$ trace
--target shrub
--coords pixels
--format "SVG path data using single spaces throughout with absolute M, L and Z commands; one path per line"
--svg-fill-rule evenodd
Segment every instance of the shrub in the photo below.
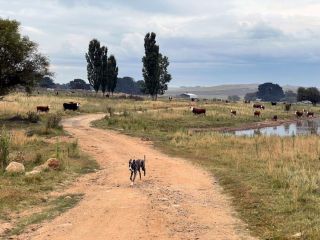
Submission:
M 285 111 L 290 111 L 292 104 L 285 104 Z
M 111 118 L 114 114 L 114 109 L 111 107 L 107 107 L 107 111 L 109 114 Z
M 78 146 L 78 140 L 76 139 L 75 141 L 69 144 L 68 151 L 68 157 L 71 157 L 76 158 L 80 157 L 80 154 Z
M 27 113 L 27 120 L 32 123 L 36 123 L 40 121 L 40 119 L 39 115 L 35 112 L 30 111 L 28 112 Z
M 46 129 L 56 129 L 61 128 L 60 123 L 62 119 L 60 115 L 56 114 L 52 114 L 48 115 L 46 122 Z
M 5 169 L 9 161 L 9 155 L 10 139 L 10 135 L 8 131 L 3 127 L 0 138 L 0 157 L 1 165 L 2 169 Z

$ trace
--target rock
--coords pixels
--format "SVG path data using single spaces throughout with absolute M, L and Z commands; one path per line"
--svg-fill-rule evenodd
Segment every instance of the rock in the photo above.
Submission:
M 54 158 L 51 158 L 47 160 L 45 164 L 51 169 L 56 170 L 60 168 L 60 161 L 58 159 Z
M 41 173 L 41 171 L 37 170 L 33 170 L 29 172 L 25 172 L 27 173 L 24 175 L 28 176 L 32 176 L 37 175 Z
M 73 198 L 71 196 L 67 196 L 66 195 L 65 200 L 71 200 Z
M 302 233 L 300 232 L 297 233 L 293 235 L 292 234 L 292 238 L 301 238 L 302 237 Z
M 41 172 L 47 169 L 48 169 L 50 168 L 46 165 L 48 164 L 44 164 L 34 167 L 33 171 L 37 171 Z
M 23 164 L 16 162 L 12 161 L 14 162 L 10 162 L 8 166 L 7 166 L 5 170 L 7 171 L 5 172 L 12 173 L 23 173 L 25 172 L 25 168 Z

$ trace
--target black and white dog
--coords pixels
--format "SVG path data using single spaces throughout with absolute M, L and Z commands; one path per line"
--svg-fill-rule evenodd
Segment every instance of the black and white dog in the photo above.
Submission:
M 139 172 L 140 180 L 141 180 L 141 169 L 144 173 L 144 177 L 146 174 L 145 158 L 144 156 L 144 160 L 138 159 L 137 160 L 131 159 L 129 161 L 129 169 L 131 173 L 130 177 L 131 183 L 132 186 L 134 182 L 136 177 L 137 172 Z

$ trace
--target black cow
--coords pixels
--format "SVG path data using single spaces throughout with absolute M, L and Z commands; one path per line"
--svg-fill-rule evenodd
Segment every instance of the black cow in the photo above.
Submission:
M 71 110 L 75 111 L 79 109 L 80 105 L 80 103 L 68 102 L 70 103 L 63 103 L 63 106 L 64 110 Z

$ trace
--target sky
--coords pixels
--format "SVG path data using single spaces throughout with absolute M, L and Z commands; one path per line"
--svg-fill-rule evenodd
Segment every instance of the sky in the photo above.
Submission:
M 55 74 L 55 82 L 66 83 L 76 78 L 87 80 L 85 54 L 88 48 L 89 41 L 95 38 L 108 47 L 108 53 L 115 55 L 119 68 L 119 77 L 130 76 L 137 80 L 142 79 L 142 57 L 144 53 L 144 37 L 147 32 L 156 32 L 161 54 L 169 57 L 170 63 L 169 71 L 172 75 L 171 87 L 186 86 L 210 86 L 226 84 L 274 82 L 283 85 L 320 86 L 320 0 L 269 0 L 265 1 L 247 0 L 129 0 L 37 0 L 30 1 L 19 0 L 0 0 L 0 18 L 17 19 L 21 24 L 21 33 L 39 44 L 39 51 L 50 58 L 51 69 Z

